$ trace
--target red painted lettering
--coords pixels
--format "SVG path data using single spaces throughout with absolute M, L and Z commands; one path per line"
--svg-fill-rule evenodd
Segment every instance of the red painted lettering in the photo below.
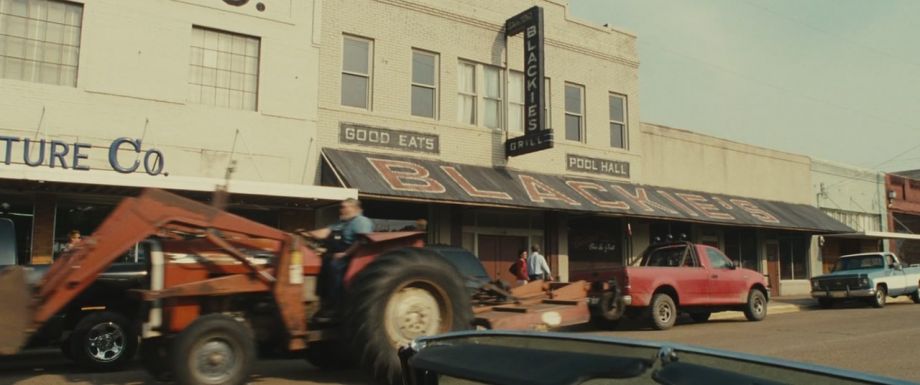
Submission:
M 640 187 L 635 187 L 635 191 L 634 195 L 621 186 L 615 184 L 610 186 L 618 192 L 634 202 L 645 211 L 653 212 L 657 209 L 666 213 L 676 215 L 680 214 L 677 211 L 660 203 L 650 200 L 644 188 Z
M 483 190 L 476 187 L 453 166 L 441 166 L 441 169 L 465 192 L 472 197 L 497 199 L 506 200 L 513 200 L 513 198 L 507 193 L 499 191 L 495 191 Z
M 405 161 L 371 158 L 366 158 L 370 163 L 387 183 L 391 189 L 399 191 L 409 191 L 431 193 L 442 193 L 446 192 L 444 185 L 430 177 L 430 171 L 422 166 L 417 164 Z
M 727 213 L 722 212 L 713 204 L 708 201 L 701 195 L 685 193 L 675 193 L 680 197 L 686 201 L 689 204 L 701 212 L 707 217 L 720 220 L 735 220 L 735 217 Z
M 697 217 L 700 215 L 690 208 L 685 205 L 677 199 L 669 194 L 669 193 L 663 190 L 657 190 L 657 192 L 676 207 L 681 210 L 682 210 L 686 213 L 692 217 Z
M 608 190 L 599 184 L 591 182 L 579 181 L 570 181 L 566 181 L 566 184 L 587 200 L 598 207 L 619 210 L 629 210 L 630 206 L 625 201 L 610 201 L 601 199 L 590 192 L 592 190 L 602 192 L 607 192 Z
M 740 199 L 730 199 L 730 202 L 734 204 L 738 207 L 747 212 L 757 219 L 763 222 L 770 223 L 780 223 L 780 220 L 768 212 L 760 208 L 751 202 L 746 200 Z
M 519 175 L 519 178 L 530 200 L 535 203 L 544 203 L 548 200 L 552 200 L 561 201 L 573 206 L 582 206 L 579 202 L 569 197 L 531 176 L 525 175 Z

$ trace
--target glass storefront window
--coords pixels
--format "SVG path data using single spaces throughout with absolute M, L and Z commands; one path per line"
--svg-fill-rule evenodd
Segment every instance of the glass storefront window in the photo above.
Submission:
M 623 226 L 620 219 L 594 217 L 592 218 L 574 218 L 569 221 L 568 232 L 568 250 L 570 271 L 588 271 L 623 266 Z
M 31 203 L 19 200 L 0 199 L 0 241 L 3 247 L 0 251 L 0 265 L 18 264 L 22 265 L 31 263 L 32 231 L 34 208 Z
M 744 268 L 760 271 L 762 270 L 757 253 L 756 231 L 748 229 L 729 229 L 724 232 L 725 246 L 724 252 L 733 262 Z
M 808 279 L 808 274 L 807 264 L 808 258 L 808 244 L 804 238 L 784 238 L 779 240 L 780 267 L 781 279 L 785 280 Z

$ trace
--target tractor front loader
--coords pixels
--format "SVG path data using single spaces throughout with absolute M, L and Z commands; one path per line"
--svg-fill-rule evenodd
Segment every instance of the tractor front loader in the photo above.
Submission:
M 242 218 L 219 209 L 160 190 L 147 189 L 137 198 L 126 198 L 92 235 L 57 260 L 36 287 L 27 287 L 22 268 L 0 270 L 0 293 L 7 307 L 0 315 L 0 354 L 12 354 L 20 349 L 34 332 L 84 290 L 126 250 L 138 243 L 148 248 L 149 262 L 146 288 L 131 292 L 146 303 L 137 321 L 142 321 L 140 351 L 145 369 L 157 379 L 171 379 L 181 385 L 245 385 L 258 349 L 293 351 L 306 350 L 305 357 L 320 368 L 358 364 L 379 383 L 393 384 L 402 382 L 397 349 L 418 337 L 475 327 L 493 328 L 544 329 L 588 321 L 587 283 L 557 284 L 534 283 L 507 291 L 487 285 L 471 298 L 459 269 L 432 250 L 424 247 L 423 232 L 369 233 L 364 245 L 353 255 L 345 279 L 346 301 L 337 318 L 317 323 L 309 320 L 320 304 L 314 292 L 322 261 L 318 249 L 301 237 Z

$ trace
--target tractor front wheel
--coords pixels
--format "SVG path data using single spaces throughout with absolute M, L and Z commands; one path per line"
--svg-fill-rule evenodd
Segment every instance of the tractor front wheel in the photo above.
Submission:
M 248 382 L 251 368 L 255 360 L 255 343 L 251 331 L 241 322 L 222 314 L 213 314 L 200 317 L 177 336 L 171 345 L 171 371 L 177 384 L 238 385 L 243 385 Z
M 457 269 L 442 257 L 429 250 L 414 248 L 408 248 L 385 253 L 370 264 L 352 281 L 346 312 L 345 331 L 350 339 L 353 353 L 361 367 L 380 384 L 401 384 L 401 368 L 397 353 L 398 348 L 407 345 L 415 338 L 451 331 L 471 329 L 472 311 L 469 295 Z

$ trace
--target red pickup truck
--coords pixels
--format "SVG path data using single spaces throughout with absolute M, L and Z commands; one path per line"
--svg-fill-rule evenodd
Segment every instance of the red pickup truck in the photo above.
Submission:
M 640 265 L 618 268 L 612 272 L 612 278 L 596 295 L 591 297 L 592 307 L 596 320 L 608 327 L 614 327 L 622 317 L 650 317 L 653 327 L 660 330 L 669 329 L 674 325 L 680 313 L 688 313 L 695 322 L 707 321 L 713 311 L 743 311 L 749 321 L 760 321 L 766 317 L 769 294 L 767 279 L 758 272 L 738 267 L 718 249 L 705 245 L 686 242 L 672 242 L 650 246 L 643 254 Z

